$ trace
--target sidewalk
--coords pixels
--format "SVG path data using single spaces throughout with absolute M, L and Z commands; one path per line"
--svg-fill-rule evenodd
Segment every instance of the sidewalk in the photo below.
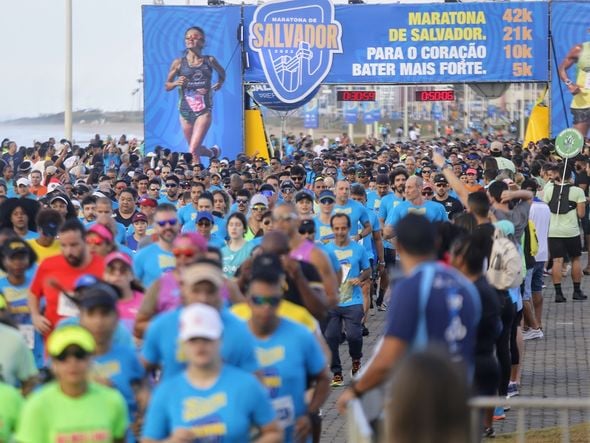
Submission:
M 546 398 L 559 397 L 590 397 L 590 299 L 585 301 L 572 301 L 573 287 L 569 275 L 562 283 L 564 296 L 568 299 L 566 303 L 558 304 L 554 303 L 554 291 L 549 277 L 545 277 L 544 302 L 543 326 L 545 337 L 542 339 L 525 341 L 525 351 L 520 395 Z M 345 441 L 346 429 L 343 417 L 338 415 L 335 406 L 335 402 L 344 388 L 332 388 L 332 392 L 323 409 L 324 413 L 322 442 L 336 442 L 340 443 Z M 364 341 L 365 360 L 369 357 L 375 344 L 385 325 L 386 312 L 378 312 L 372 309 L 368 323 L 370 334 Z M 551 427 L 559 425 L 559 414 L 555 411 L 528 410 L 526 424 L 527 429 Z M 495 422 L 494 426 L 498 434 L 514 432 L 516 428 L 516 412 L 508 410 L 506 420 Z M 350 373 L 351 363 L 346 343 L 339 348 L 344 367 L 345 385 L 350 382 Z M 582 411 L 573 411 L 570 415 L 570 424 L 584 422 Z M 590 277 L 585 276 L 582 282 L 582 289 L 586 295 L 590 295 Z M 586 261 L 585 255 L 582 259 L 584 265 Z

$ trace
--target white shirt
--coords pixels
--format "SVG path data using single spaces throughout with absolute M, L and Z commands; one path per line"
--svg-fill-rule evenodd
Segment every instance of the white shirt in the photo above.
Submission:
M 543 202 L 533 200 L 529 214 L 529 218 L 535 225 L 539 247 L 538 252 L 534 259 L 538 262 L 543 262 L 547 261 L 549 256 L 548 245 L 549 223 L 550 225 L 551 213 L 547 204 Z

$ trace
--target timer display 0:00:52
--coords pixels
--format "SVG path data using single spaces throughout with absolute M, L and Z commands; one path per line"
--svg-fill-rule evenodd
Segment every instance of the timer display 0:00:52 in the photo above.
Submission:
M 416 91 L 415 96 L 416 101 L 455 101 L 455 94 L 453 90 L 440 91 L 436 90 L 434 91 Z

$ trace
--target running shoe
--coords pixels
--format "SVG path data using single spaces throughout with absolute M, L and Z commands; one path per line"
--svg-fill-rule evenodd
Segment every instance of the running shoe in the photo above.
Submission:
M 507 393 L 507 398 L 511 398 L 517 396 L 519 396 L 519 388 L 518 383 L 514 382 L 509 382 Z
M 530 328 L 527 330 L 522 332 L 523 338 L 525 340 L 541 339 L 545 337 L 541 329 L 536 329 Z
M 491 427 L 487 428 L 485 428 L 482 434 L 482 438 L 495 438 L 496 436 L 495 430 Z
M 387 305 L 384 303 L 383 303 L 377 307 L 377 310 L 383 312 L 387 310 Z
M 344 383 L 343 377 L 341 373 L 337 373 L 333 375 L 333 376 L 331 384 L 331 387 L 342 387 Z
M 502 420 L 504 420 L 506 417 L 503 407 L 496 407 L 494 411 L 493 420 L 497 421 Z
M 356 374 L 357 374 L 361 367 L 361 360 L 359 359 L 352 361 L 352 365 L 351 374 L 353 378 Z

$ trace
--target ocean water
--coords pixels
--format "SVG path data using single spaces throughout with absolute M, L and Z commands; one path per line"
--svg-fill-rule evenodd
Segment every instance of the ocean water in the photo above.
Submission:
M 59 141 L 64 135 L 64 129 L 63 125 L 57 124 L 32 124 L 28 125 L 4 123 L 0 123 L 0 140 L 7 138 L 16 142 L 18 146 L 32 146 L 35 141 L 45 141 L 52 137 Z M 73 143 L 84 145 L 98 133 L 103 140 L 109 135 L 118 139 L 122 134 L 126 135 L 128 139 L 135 137 L 139 140 L 143 140 L 143 123 L 107 123 L 101 124 L 78 124 L 73 127 Z

